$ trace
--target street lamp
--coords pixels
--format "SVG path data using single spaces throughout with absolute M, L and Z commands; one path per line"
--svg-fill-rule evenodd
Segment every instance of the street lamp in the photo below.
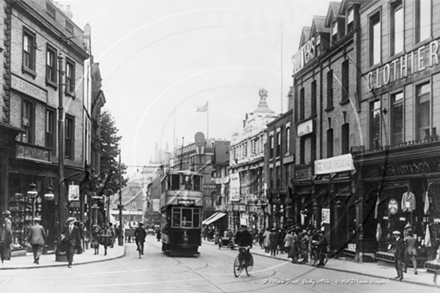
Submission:
M 29 186 L 30 190 L 28 192 L 27 190 L 27 195 L 31 200 L 32 198 L 32 225 L 34 224 L 35 212 L 35 200 L 38 196 L 38 192 L 36 189 L 36 184 L 34 183 L 30 183 Z
M 52 190 L 53 190 L 52 186 L 48 186 L 47 189 L 46 194 L 45 192 L 44 197 L 45 201 L 53 201 L 55 197 L 55 195 L 54 195 Z

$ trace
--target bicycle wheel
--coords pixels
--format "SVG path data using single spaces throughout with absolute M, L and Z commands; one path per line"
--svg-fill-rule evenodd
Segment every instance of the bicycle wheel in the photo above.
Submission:
M 325 266 L 328 261 L 328 255 L 327 254 L 323 254 L 323 266 Z
M 237 279 L 240 275 L 242 270 L 242 268 L 239 257 L 238 255 L 235 259 L 234 264 L 234 275 Z
M 248 263 L 246 267 L 245 265 L 245 268 L 247 276 L 250 276 L 250 271 L 251 273 L 254 263 L 254 262 L 252 254 L 249 253 L 249 258 L 250 258 Z
M 319 262 L 319 258 L 316 252 L 315 251 L 312 255 L 311 253 L 312 265 L 312 266 L 316 266 Z

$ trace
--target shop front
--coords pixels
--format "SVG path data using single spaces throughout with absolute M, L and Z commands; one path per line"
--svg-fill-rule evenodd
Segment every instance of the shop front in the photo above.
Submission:
M 359 195 L 362 203 L 361 220 L 358 224 L 359 233 L 357 241 L 358 246 L 356 250 L 361 260 L 367 256 L 374 257 L 377 261 L 394 262 L 394 252 L 391 244 L 393 231 L 398 230 L 405 236 L 410 230 L 417 240 L 417 261 L 422 268 L 425 263 L 436 259 L 440 233 L 440 142 L 436 140 L 427 141 L 398 148 L 388 149 L 378 152 L 364 153 L 356 156 L 355 165 L 360 172 Z
M 293 186 L 291 202 L 292 226 L 302 226 L 308 228 L 314 228 L 319 223 L 320 225 L 320 216 L 321 210 L 317 210 L 314 203 L 315 193 L 312 177 L 313 170 L 312 169 L 312 165 L 303 165 L 295 167 L 294 177 L 292 182 Z
M 335 255 L 341 255 L 345 253 L 347 249 L 352 248 L 355 237 L 356 210 L 355 189 L 355 177 L 354 179 L 355 170 L 351 154 L 338 156 L 315 161 L 314 190 L 315 195 L 314 200 L 315 209 L 320 215 L 320 226 L 316 228 L 324 228 L 327 236 L 331 253 Z

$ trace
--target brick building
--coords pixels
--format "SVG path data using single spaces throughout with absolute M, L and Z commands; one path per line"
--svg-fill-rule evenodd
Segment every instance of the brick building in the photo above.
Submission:
M 1 1 L 0 8 L 4 25 L 0 33 L 2 43 L 4 47 L 0 58 L 3 65 L 2 69 L 1 88 L 2 94 L 0 118 L 1 124 L 2 147 L 5 151 L 1 156 L 0 184 L 1 188 L 0 210 L 10 209 L 13 219 L 14 244 L 23 245 L 25 241 L 25 230 L 32 220 L 32 211 L 40 217 L 50 236 L 49 243 L 51 243 L 59 225 L 63 224 L 69 212 L 65 209 L 67 198 L 59 198 L 60 186 L 65 189 L 64 194 L 68 195 L 69 185 L 78 185 L 83 180 L 86 158 L 84 144 L 86 140 L 84 136 L 84 62 L 89 56 L 83 44 L 83 30 L 74 24 L 69 11 L 65 13 L 51 1 L 41 0 L 28 0 L 26 1 Z M 64 161 L 64 179 L 60 185 L 58 162 L 60 153 L 57 133 L 61 124 L 64 129 L 63 147 L 61 151 Z M 27 196 L 31 183 L 35 183 L 38 196 L 33 200 Z M 44 195 L 49 186 L 53 187 L 56 201 L 48 201 Z M 57 123 L 60 105 L 60 90 L 63 103 L 63 119 Z M 59 80 L 58 70 L 63 72 L 62 81 Z M 63 64 L 59 69 L 58 58 Z
M 427 0 L 423 1 L 372 1 L 361 9 L 360 70 L 363 77 L 361 81 L 360 110 L 360 122 L 363 135 L 361 143 L 365 149 L 355 156 L 355 165 L 359 175 L 359 201 L 363 204 L 359 214 L 356 253 L 361 261 L 370 258 L 392 261 L 394 256 L 388 249 L 390 233 L 395 230 L 404 231 L 406 226 L 411 228 L 419 243 L 418 258 L 419 264 L 436 258 L 440 228 L 438 220 L 440 216 L 440 142 L 436 129 L 440 128 L 440 80 L 439 49 L 440 27 L 440 2 Z
M 369 1 L 343 1 L 339 2 L 330 2 L 327 16 L 315 16 L 310 27 L 303 28 L 299 49 L 294 58 L 293 92 L 294 98 L 294 107 L 293 120 L 296 128 L 294 148 L 295 158 L 293 181 L 294 222 L 298 225 L 307 227 L 324 228 L 330 244 L 330 250 L 334 253 L 339 253 L 351 243 L 355 241 L 353 237 L 355 228 L 356 212 L 354 167 L 351 151 L 361 144 L 361 133 L 358 118 L 359 107 L 358 103 L 359 83 L 361 75 L 358 69 L 360 20 L 359 8 Z
M 267 142 L 265 152 L 265 170 L 267 191 L 268 205 L 266 211 L 268 218 L 265 228 L 272 227 L 281 228 L 293 223 L 293 203 L 291 199 L 292 191 L 292 183 L 291 178 L 293 170 L 294 155 L 292 145 L 294 141 L 293 139 L 292 118 L 293 108 L 286 112 L 267 124 L 267 132 L 266 130 Z

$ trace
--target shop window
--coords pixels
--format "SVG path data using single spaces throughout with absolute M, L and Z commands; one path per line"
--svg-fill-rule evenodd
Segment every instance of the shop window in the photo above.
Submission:
M 333 139 L 334 141 L 333 134 L 333 129 L 331 128 L 327 130 L 327 158 L 333 157 L 334 153 L 333 152 Z
M 57 87 L 57 57 L 56 59 L 57 54 L 55 49 L 50 46 L 47 46 L 46 55 L 46 80 L 47 84 Z
M 403 116 L 403 92 L 402 92 L 391 95 L 392 109 L 391 115 L 392 131 L 391 135 L 392 143 L 393 144 L 399 144 L 403 142 L 403 127 L 404 123 Z
M 51 149 L 52 151 L 52 155 L 55 155 L 56 145 L 56 131 L 55 110 L 51 109 L 47 109 L 46 112 L 46 122 L 45 141 L 45 145 L 46 147 Z
M 349 99 L 349 60 L 345 60 L 342 64 L 342 83 L 341 81 L 342 87 L 342 101 L 345 101 Z
M 404 19 L 402 1 L 395 1 L 391 6 L 391 36 L 390 34 L 391 40 L 391 55 L 399 53 L 403 51 L 404 43 Z
M 431 134 L 429 133 L 430 127 L 430 91 L 431 91 L 429 82 L 421 84 L 416 87 L 416 96 L 417 118 L 417 140 L 426 139 Z
M 380 141 L 380 137 L 381 131 L 380 132 L 381 119 L 381 104 L 380 100 L 371 103 L 370 122 L 370 146 L 372 149 L 379 148 L 381 144 Z
M 429 38 L 431 35 L 431 19 L 432 7 L 431 0 L 414 0 L 415 8 L 415 26 L 416 44 L 424 40 Z
M 74 156 L 74 118 L 71 116 L 67 116 L 66 114 L 65 123 L 65 158 L 72 160 L 73 160 Z
M 370 46 L 370 66 L 374 65 L 379 63 L 381 59 L 381 30 L 380 15 L 381 14 L 377 13 L 371 17 L 370 20 L 370 32 L 369 36 Z
M 303 88 L 301 88 L 300 93 L 300 121 L 304 120 L 305 118 L 305 89 Z
M 316 93 L 317 87 L 316 80 L 314 80 L 311 85 L 311 114 L 312 116 L 317 114 L 317 110 L 316 108 L 317 100 L 316 102 L 317 96 L 317 91 Z
M 333 108 L 333 70 L 330 70 L 327 74 L 327 110 Z
M 31 101 L 27 100 L 23 100 L 22 104 L 22 108 L 21 127 L 23 131 L 21 134 L 21 142 L 24 142 L 30 144 L 34 144 L 35 122 L 35 112 L 34 105 Z
M 25 28 L 23 30 L 23 70 L 28 73 L 34 76 L 36 75 L 36 66 L 35 62 L 36 58 L 36 43 L 35 45 L 36 39 L 36 35 L 29 30 Z

